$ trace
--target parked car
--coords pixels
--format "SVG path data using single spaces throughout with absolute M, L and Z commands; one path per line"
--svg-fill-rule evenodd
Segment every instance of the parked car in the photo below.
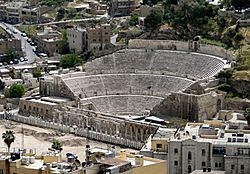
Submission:
M 21 36 L 26 37 L 28 35 L 25 33 L 21 33 Z
M 28 58 L 26 57 L 24 57 L 24 61 L 28 61 Z
M 33 42 L 30 42 L 31 47 L 32 46 L 33 46 L 37 45 Z
M 20 63 L 19 62 L 19 60 L 18 59 L 14 59 L 13 63 L 16 64 Z
M 23 62 L 24 60 L 23 56 L 22 58 L 21 56 L 20 61 Z

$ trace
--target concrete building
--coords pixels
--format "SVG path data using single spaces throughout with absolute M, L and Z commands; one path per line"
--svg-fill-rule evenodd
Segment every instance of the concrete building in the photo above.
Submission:
M 135 0 L 111 0 L 109 3 L 109 10 L 108 8 L 109 15 L 114 16 L 127 16 L 131 14 L 138 6 L 139 8 L 139 2 L 141 1 Z
M 0 21 L 3 21 L 11 23 L 20 23 L 22 22 L 31 24 L 40 22 L 41 15 L 40 11 L 40 7 L 36 7 L 33 5 L 37 5 L 37 1 L 35 0 L 31 0 L 33 1 L 20 1 L 4 2 L 1 4 L 0 5 Z
M 84 173 L 84 169 L 80 166 L 74 167 L 74 165 L 80 164 L 76 160 L 72 161 L 62 162 L 60 155 L 60 154 L 51 151 L 47 153 L 44 153 L 40 156 L 35 154 L 33 148 L 28 151 L 27 150 L 29 149 L 24 149 L 23 151 L 17 150 L 13 152 L 12 152 L 10 156 L 5 153 L 1 153 L 0 160 L 0 173 L 3 174 L 38 174 L 36 173 L 43 174 L 54 174 L 63 173 L 61 172 L 68 174 L 82 174 Z
M 183 131 L 177 131 L 174 136 L 170 139 L 168 151 L 168 164 L 169 168 L 168 173 L 175 174 L 185 174 L 193 172 L 195 170 L 204 170 L 209 171 L 213 170 L 220 171 L 225 171 L 225 174 L 229 174 L 250 173 L 249 160 L 250 148 L 250 144 L 248 141 L 250 137 L 249 131 L 245 130 L 236 129 L 232 129 L 230 125 L 226 125 L 226 128 L 223 129 L 223 124 L 219 124 L 217 123 L 217 127 L 215 127 L 216 124 L 212 124 L 212 126 L 208 124 L 202 124 L 188 123 Z
M 46 53 L 48 56 L 52 56 L 58 54 L 59 54 L 60 42 L 61 40 L 62 42 L 62 33 L 56 31 L 49 27 L 45 27 L 43 32 L 37 33 L 36 33 L 35 37 L 35 41 L 37 44 L 37 50 L 40 52 Z
M 89 28 L 84 29 L 77 26 L 73 28 L 69 29 L 67 29 L 67 35 L 69 46 L 71 51 L 78 54 L 83 53 L 87 51 L 92 51 L 95 53 L 99 53 L 109 49 L 112 45 L 110 42 L 111 33 L 111 29 L 109 24 L 102 24 L 93 28 Z
M 9 32 L 4 30 L 4 28 L 0 27 L 0 55 L 5 55 L 8 50 L 12 50 L 16 52 L 17 55 L 22 55 L 21 40 L 14 38 Z
M 87 34 L 87 30 L 79 27 L 77 27 L 73 28 L 67 29 L 67 37 L 69 45 L 70 51 L 77 54 L 83 53 L 87 51 L 88 47 Z
M 105 4 L 100 4 L 99 2 L 93 1 L 94 2 L 89 2 L 89 6 L 86 10 L 86 12 L 94 15 L 105 15 L 103 14 L 107 13 L 107 5 Z
M 88 50 L 98 51 L 102 51 L 103 50 L 110 44 L 111 30 L 110 25 L 108 24 L 102 24 L 98 26 L 97 26 L 94 28 L 87 28 L 88 40 Z

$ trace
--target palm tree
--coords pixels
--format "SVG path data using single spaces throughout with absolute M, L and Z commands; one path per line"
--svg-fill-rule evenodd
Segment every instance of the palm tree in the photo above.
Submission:
M 62 151 L 63 150 L 62 145 L 58 140 L 53 140 L 52 145 L 51 147 L 56 150 Z
M 10 130 L 8 130 L 2 134 L 2 139 L 3 139 L 5 144 L 6 144 L 8 148 L 8 152 L 9 154 L 11 145 L 15 140 L 14 132 Z

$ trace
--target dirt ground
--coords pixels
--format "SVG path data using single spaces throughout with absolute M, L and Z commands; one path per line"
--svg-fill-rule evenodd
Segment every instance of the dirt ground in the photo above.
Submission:
M 49 147 L 51 147 L 53 139 L 60 141 L 63 145 L 62 157 L 65 158 L 65 153 L 70 152 L 77 154 L 80 161 L 86 160 L 85 159 L 85 154 L 86 138 L 82 137 L 78 137 L 74 135 L 70 134 L 67 134 L 63 135 L 59 132 L 54 130 L 41 128 L 24 124 L 19 123 L 10 121 L 0 121 L 0 135 L 7 130 L 13 130 L 15 133 L 15 138 L 16 136 L 15 142 L 11 145 L 11 149 L 16 148 L 22 148 L 22 141 L 25 149 L 26 148 L 30 149 L 34 149 L 36 150 L 36 154 L 39 155 L 43 152 L 47 152 Z M 91 147 L 96 147 L 107 148 L 107 144 L 101 142 L 89 140 L 89 143 Z M 3 151 L 7 151 L 7 147 L 2 140 L 1 142 L 0 140 L 0 152 Z M 115 145 L 115 149 L 119 152 L 120 148 L 122 147 L 116 146 Z M 125 149 L 128 151 L 135 151 L 137 150 Z M 23 135 L 22 133 L 22 129 L 24 133 Z M 21 140 L 24 139 L 24 141 Z

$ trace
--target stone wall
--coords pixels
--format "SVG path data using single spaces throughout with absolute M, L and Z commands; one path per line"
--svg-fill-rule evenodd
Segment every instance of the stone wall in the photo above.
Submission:
M 192 121 L 196 120 L 198 121 L 202 121 L 206 119 L 212 118 L 218 111 L 218 110 L 222 109 L 224 99 L 224 95 L 222 94 L 218 94 L 214 92 L 204 94 L 200 95 L 181 93 L 173 93 L 168 97 L 161 102 L 160 104 L 155 106 L 151 112 L 151 115 L 156 115 L 162 117 L 171 116 L 178 117 Z
M 233 89 L 234 90 L 238 93 L 244 96 L 245 97 L 250 98 L 250 81 L 246 80 L 237 80 L 231 79 L 230 82 L 230 84 Z
M 8 119 L 33 125 L 46 128 L 50 128 L 70 133 L 74 133 L 75 135 L 87 137 L 93 139 L 110 143 L 117 144 L 133 148 L 139 149 L 143 146 L 150 135 L 155 133 L 158 129 L 156 126 L 144 123 L 124 119 L 110 115 L 98 113 L 91 111 L 69 107 L 65 108 L 63 106 L 60 110 L 54 108 L 51 112 L 53 117 L 41 117 L 39 118 L 37 114 L 35 117 L 31 116 L 27 117 L 28 116 L 14 115 L 9 114 L 1 115 L 2 119 Z
M 224 106 L 224 109 L 231 110 L 245 110 L 246 108 L 250 108 L 250 100 L 248 99 L 232 98 L 226 98 Z
M 53 105 L 51 104 L 43 103 L 30 100 L 26 98 L 22 98 L 19 103 L 19 113 L 22 115 L 30 116 L 31 115 L 36 117 L 45 119 L 49 121 L 52 121 L 53 114 L 53 110 L 57 107 L 59 107 L 55 104 Z
M 131 48 L 137 48 L 135 49 L 142 48 L 163 49 L 172 50 L 189 51 L 193 51 L 189 48 L 189 44 L 188 42 L 172 40 L 149 40 L 135 39 L 131 39 L 133 40 L 129 40 L 129 44 L 128 47 Z M 211 45 L 201 44 L 200 43 L 200 47 L 196 52 L 212 55 L 218 56 L 220 57 L 229 58 L 232 56 L 231 52 L 221 47 Z
M 51 79 L 40 79 L 39 90 L 41 96 L 55 96 L 69 98 L 73 100 L 75 99 L 74 93 L 71 91 L 70 90 L 70 89 L 64 82 L 60 76 L 55 76 Z

